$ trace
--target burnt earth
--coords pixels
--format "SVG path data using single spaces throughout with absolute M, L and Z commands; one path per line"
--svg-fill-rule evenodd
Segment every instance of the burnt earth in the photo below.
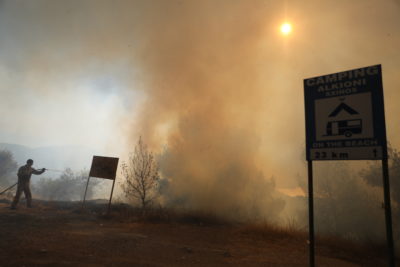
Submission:
M 2 202 L 0 206 L 0 266 L 226 266 L 308 266 L 308 250 L 306 241 L 302 238 L 281 237 L 264 233 L 260 235 L 242 226 L 234 225 L 168 222 L 131 222 L 113 218 L 103 218 L 92 210 L 80 211 L 78 202 L 67 205 L 59 205 L 55 203 L 43 202 L 30 209 L 20 205 L 17 210 L 9 210 L 9 204 Z M 387 262 L 378 258 L 367 259 L 353 258 L 351 252 L 323 249 L 319 253 L 317 247 L 317 266 L 384 266 Z

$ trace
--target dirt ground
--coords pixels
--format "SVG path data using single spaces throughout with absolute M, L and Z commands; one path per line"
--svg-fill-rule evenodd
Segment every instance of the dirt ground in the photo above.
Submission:
M 0 206 L 0 266 L 226 266 L 308 266 L 308 246 L 303 238 L 280 237 L 276 235 L 260 234 L 244 226 L 222 225 L 213 225 L 194 223 L 168 223 L 130 222 L 115 218 L 105 218 L 87 210 L 83 213 L 78 206 L 65 208 L 55 203 L 43 202 L 30 209 L 20 205 L 17 210 L 9 210 L 9 204 L 2 202 Z M 368 258 L 358 256 L 346 249 L 341 250 L 317 246 L 316 266 L 386 266 L 385 258 L 373 257 Z

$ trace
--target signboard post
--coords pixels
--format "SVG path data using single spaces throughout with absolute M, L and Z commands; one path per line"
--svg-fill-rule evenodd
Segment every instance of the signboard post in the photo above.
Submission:
M 89 183 L 90 177 L 94 177 L 108 179 L 113 180 L 113 182 L 109 201 L 108 206 L 107 213 L 109 213 L 110 209 L 113 192 L 114 188 L 119 158 L 107 157 L 97 156 L 93 156 L 93 158 L 92 163 L 87 182 L 83 200 L 82 207 L 83 208 L 84 207 L 86 195 Z
M 314 247 L 314 234 L 312 161 L 317 160 L 382 160 L 383 179 L 386 227 L 390 266 L 394 266 L 395 261 L 394 253 L 390 198 L 390 192 L 388 172 L 388 162 L 383 93 L 381 69 L 381 64 L 368 67 L 305 79 L 304 83 L 306 134 L 306 158 L 308 162 L 309 190 L 309 220 L 310 266 L 315 266 Z

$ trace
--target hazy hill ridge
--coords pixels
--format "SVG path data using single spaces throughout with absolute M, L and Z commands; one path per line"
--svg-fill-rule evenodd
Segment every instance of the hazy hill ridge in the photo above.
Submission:
M 62 170 L 66 168 L 70 168 L 75 171 L 83 170 L 84 168 L 89 169 L 91 164 L 92 156 L 97 154 L 94 150 L 86 147 L 76 146 L 51 146 L 32 148 L 24 145 L 4 143 L 0 143 L 0 149 L 4 149 L 12 152 L 19 166 L 25 164 L 26 160 L 30 158 L 34 159 L 34 167 L 41 168 L 57 169 Z

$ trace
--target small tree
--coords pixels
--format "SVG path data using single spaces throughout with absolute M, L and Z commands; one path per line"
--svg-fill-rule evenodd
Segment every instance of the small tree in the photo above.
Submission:
M 123 190 L 127 198 L 133 198 L 140 201 L 142 210 L 144 210 L 157 196 L 157 189 L 160 178 L 159 175 L 159 169 L 154 157 L 153 153 L 149 151 L 147 147 L 143 142 L 141 137 L 140 137 L 136 146 L 135 145 L 134 153 L 130 155 L 128 163 L 124 162 L 122 165 L 122 173 L 125 178 L 125 181 L 122 186 Z

